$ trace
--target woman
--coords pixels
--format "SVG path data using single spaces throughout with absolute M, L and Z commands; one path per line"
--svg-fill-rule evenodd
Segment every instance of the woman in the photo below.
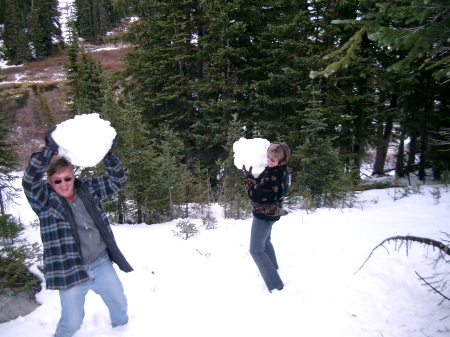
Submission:
M 253 217 L 250 244 L 250 252 L 270 293 L 275 289 L 282 290 L 284 285 L 277 271 L 278 267 L 276 256 L 271 240 L 271 232 L 273 224 L 280 219 L 283 212 L 283 199 L 288 190 L 289 178 L 289 172 L 287 166 L 287 161 L 290 155 L 290 150 L 286 143 L 274 142 L 269 147 L 267 151 L 267 166 L 261 174 L 256 179 L 252 173 L 252 167 L 247 171 L 244 164 L 243 169 L 246 176 L 245 183 L 246 190 L 251 202 Z

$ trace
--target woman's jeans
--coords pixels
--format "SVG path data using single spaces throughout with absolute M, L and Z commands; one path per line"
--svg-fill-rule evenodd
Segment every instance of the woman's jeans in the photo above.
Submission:
M 56 330 L 55 337 L 68 337 L 73 335 L 81 327 L 85 313 L 84 309 L 85 297 L 90 289 L 102 297 L 109 310 L 112 326 L 114 327 L 128 323 L 127 306 L 127 301 L 122 284 L 109 258 L 106 249 L 93 264 L 83 266 L 90 277 L 90 280 L 65 290 L 59 290 L 61 305 L 61 316 Z
M 284 285 L 277 272 L 278 266 L 274 248 L 271 242 L 271 232 L 274 221 L 267 221 L 259 219 L 254 216 L 251 230 L 250 249 L 250 253 L 254 260 L 266 285 L 270 292 L 274 289 L 282 289 Z

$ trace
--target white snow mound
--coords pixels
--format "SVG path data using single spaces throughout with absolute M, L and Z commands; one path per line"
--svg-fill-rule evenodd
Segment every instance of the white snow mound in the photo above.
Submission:
M 267 150 L 270 145 L 269 141 L 265 139 L 259 138 L 249 139 L 241 138 L 233 144 L 234 158 L 234 164 L 238 169 L 242 169 L 244 164 L 248 170 L 251 165 L 252 167 L 252 173 L 256 174 L 260 174 L 264 169 L 267 165 Z
M 59 146 L 58 154 L 65 157 L 74 165 L 84 167 L 92 167 L 97 165 L 103 158 L 109 150 L 116 135 L 115 129 L 110 126 L 110 122 L 100 118 L 98 113 L 78 115 L 71 119 L 58 124 L 56 129 L 52 132 L 51 136 Z

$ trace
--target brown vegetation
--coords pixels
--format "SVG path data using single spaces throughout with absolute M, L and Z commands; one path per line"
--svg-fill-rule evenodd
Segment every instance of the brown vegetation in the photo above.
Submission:
M 0 76 L 4 79 L 0 84 L 0 98 L 4 104 L 3 108 L 11 113 L 13 120 L 13 132 L 9 140 L 17 150 L 20 165 L 19 170 L 25 169 L 31 154 L 43 147 L 45 132 L 49 126 L 45 122 L 38 105 L 36 94 L 38 89 L 43 91 L 56 123 L 60 123 L 70 117 L 66 113 L 66 94 L 69 89 L 65 84 L 66 80 L 63 65 L 67 60 L 66 55 L 57 55 L 41 61 L 34 62 L 17 67 L 10 67 L 3 69 Z M 123 56 L 131 47 L 121 47 L 123 48 L 99 50 L 94 52 L 99 59 L 105 72 L 116 72 L 124 69 Z

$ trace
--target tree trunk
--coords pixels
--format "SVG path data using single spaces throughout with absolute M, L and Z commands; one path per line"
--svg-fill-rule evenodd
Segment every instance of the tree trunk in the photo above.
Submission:
M 402 121 L 401 128 L 400 140 L 397 153 L 396 164 L 396 176 L 399 177 L 404 177 L 405 175 L 405 168 L 404 164 L 405 156 L 405 145 L 404 147 L 405 140 L 406 128 L 404 124 Z
M 393 128 L 394 119 L 391 113 L 387 113 L 386 120 L 385 118 L 384 126 L 380 126 L 377 133 L 378 135 L 376 154 L 375 160 L 373 168 L 372 176 L 377 175 L 384 175 L 385 169 L 384 170 L 385 165 Z M 396 107 L 397 101 L 397 95 L 393 94 L 390 104 L 390 108 L 393 109 Z

